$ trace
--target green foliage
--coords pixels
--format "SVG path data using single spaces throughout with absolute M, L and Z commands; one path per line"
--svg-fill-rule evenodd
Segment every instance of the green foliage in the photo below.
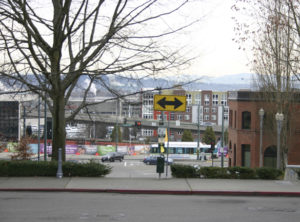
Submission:
M 246 167 L 230 167 L 226 168 L 214 167 L 201 167 L 199 170 L 194 167 L 189 165 L 184 165 L 174 164 L 171 166 L 172 176 L 178 178 L 208 178 L 213 179 L 211 178 L 218 179 L 271 179 L 273 180 L 278 178 L 283 175 L 283 171 L 272 168 L 259 168 L 255 169 Z
M 256 176 L 255 169 L 247 167 L 229 167 L 228 170 L 231 176 L 231 178 L 240 179 L 256 179 Z
M 197 169 L 192 166 L 188 165 L 174 164 L 172 164 L 171 167 L 172 176 L 176 178 L 194 178 L 199 177 L 199 174 L 197 173 Z
M 21 176 L 19 177 L 40 176 L 56 176 L 58 164 L 54 161 L 49 162 L 41 161 L 40 162 L 36 161 L 25 160 L 19 161 L 12 161 L 0 160 L 0 176 L 5 177 L 15 176 L 16 177 Z M 99 177 L 107 175 L 111 172 L 111 167 L 98 163 L 90 161 L 92 162 L 86 163 L 63 162 L 63 175 L 66 177 L 72 177 L 76 176 L 87 177 Z
M 211 144 L 211 142 L 215 142 L 216 140 L 215 134 L 212 128 L 213 127 L 207 127 L 202 138 L 202 141 L 207 144 Z
M 183 132 L 182 139 L 180 140 L 188 142 L 190 141 L 194 141 L 193 136 L 191 130 L 184 130 Z
M 221 178 L 225 179 L 226 178 L 230 178 L 230 176 L 227 172 L 227 170 L 226 168 L 214 167 L 201 167 L 199 171 L 201 178 Z
M 277 179 L 281 176 L 283 175 L 283 171 L 278 169 L 265 167 L 261 167 L 263 168 L 257 168 L 256 171 L 257 177 L 260 179 L 268 179 L 273 180 Z
M 111 140 L 114 142 L 116 142 L 116 131 L 117 133 L 116 128 L 118 131 L 118 142 L 121 142 L 122 140 L 122 134 L 119 126 L 115 126 L 112 132 L 111 136 Z

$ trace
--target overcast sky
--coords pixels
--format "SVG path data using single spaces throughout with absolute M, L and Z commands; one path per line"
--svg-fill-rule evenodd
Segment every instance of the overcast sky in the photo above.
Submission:
M 247 65 L 249 62 L 249 54 L 238 49 L 238 45 L 231 40 L 234 38 L 234 23 L 232 19 L 235 15 L 231 8 L 235 1 L 233 0 L 206 0 L 203 5 L 206 9 L 194 9 L 206 15 L 204 19 L 196 27 L 197 30 L 192 34 L 191 43 L 194 47 L 200 53 L 200 57 L 194 62 L 191 68 L 187 70 L 188 74 L 199 75 L 219 76 L 243 73 L 251 73 L 250 69 Z

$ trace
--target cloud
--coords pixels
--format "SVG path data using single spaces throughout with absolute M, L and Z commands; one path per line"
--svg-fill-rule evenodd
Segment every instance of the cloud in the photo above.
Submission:
M 92 83 L 89 91 L 93 93 L 95 96 L 97 92 L 97 90 L 96 85 L 93 83 Z M 89 79 L 85 79 L 84 82 L 84 88 L 86 89 L 89 85 L 90 84 L 90 80 Z

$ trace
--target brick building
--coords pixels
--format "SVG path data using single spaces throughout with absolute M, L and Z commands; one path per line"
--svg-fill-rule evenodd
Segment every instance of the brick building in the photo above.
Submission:
M 259 111 L 262 107 L 266 111 L 264 117 L 266 120 L 266 115 L 270 115 L 269 118 L 275 118 L 274 113 L 268 112 L 268 108 L 271 105 L 266 103 L 261 99 L 259 92 L 239 91 L 234 92 L 229 92 L 229 96 L 228 100 L 229 106 L 229 126 L 228 128 L 229 136 L 228 140 L 229 144 L 229 166 L 236 166 L 259 167 L 260 134 L 260 122 Z M 300 165 L 300 142 L 299 138 L 300 134 L 300 120 L 295 113 L 293 118 L 291 112 L 283 115 L 289 115 L 290 123 L 289 135 L 286 139 L 288 142 L 289 151 L 287 156 L 288 160 L 287 164 L 294 165 Z M 276 167 L 277 153 L 277 142 L 276 129 L 276 125 L 271 129 L 263 127 L 262 145 L 263 155 L 263 166 Z M 296 104 L 297 108 L 292 110 L 300 110 L 300 103 Z
M 194 123 L 195 125 L 199 123 L 202 126 L 207 126 L 222 125 L 222 107 L 224 107 L 224 125 L 226 129 L 228 125 L 228 119 L 227 92 L 215 92 L 210 90 L 196 91 L 188 91 L 183 88 L 180 85 L 171 89 L 165 89 L 160 91 L 156 90 L 151 91 L 150 89 L 143 89 L 141 95 L 141 102 L 142 106 L 141 111 L 141 118 L 146 119 L 162 120 L 162 112 L 153 110 L 153 99 L 155 94 L 170 95 L 182 96 L 186 96 L 186 112 L 164 112 L 164 120 L 167 121 L 167 120 L 185 123 Z M 170 141 L 181 141 L 183 133 L 183 129 L 172 129 L 170 132 Z M 141 133 L 143 137 L 148 137 L 157 136 L 156 130 L 150 129 L 142 128 Z M 195 140 L 196 140 L 198 136 L 196 132 L 192 132 Z

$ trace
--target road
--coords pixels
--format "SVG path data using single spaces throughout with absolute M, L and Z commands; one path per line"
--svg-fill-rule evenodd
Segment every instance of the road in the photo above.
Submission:
M 199 196 L 153 195 L 136 195 L 116 194 L 94 193 L 51 193 L 43 192 L 39 193 L 23 192 L 0 192 L 0 222 L 33 222 L 50 221 L 69 222 L 84 221 L 99 221 L 150 222 L 156 221 L 167 222 L 197 222 L 201 221 L 210 222 L 220 221 L 225 222 L 241 221 L 246 222 L 280 222 L 285 221 L 294 222 L 299 221 L 300 215 L 300 198 L 270 197 L 257 197 Z
M 118 177 L 135 178 L 146 177 L 151 178 L 155 178 L 159 176 L 156 172 L 156 165 L 147 165 L 140 160 L 125 160 L 121 162 L 117 161 L 110 163 L 105 162 L 104 164 L 112 166 L 112 172 L 108 175 L 105 177 Z M 168 178 L 172 176 L 171 175 L 170 167 L 168 167 Z M 164 168 L 165 172 L 161 175 L 165 177 L 166 177 L 166 168 Z
M 105 177 L 124 177 L 129 178 L 148 177 L 155 178 L 159 176 L 156 172 L 156 165 L 147 165 L 143 163 L 141 159 L 126 159 L 126 156 L 124 160 L 125 161 L 119 162 L 120 161 L 110 162 L 104 162 L 104 164 L 112 166 L 112 172 L 108 175 Z M 193 160 L 187 161 L 189 160 L 181 161 L 175 160 L 174 163 L 178 164 L 182 164 L 194 166 L 198 165 L 205 166 L 210 166 L 212 165 L 211 161 L 199 161 Z M 169 178 L 171 177 L 171 173 L 170 166 L 168 168 L 168 173 L 165 166 L 164 171 L 164 173 L 160 176 Z M 220 161 L 215 161 L 214 166 L 220 166 Z M 227 167 L 227 163 L 226 161 L 226 165 Z

